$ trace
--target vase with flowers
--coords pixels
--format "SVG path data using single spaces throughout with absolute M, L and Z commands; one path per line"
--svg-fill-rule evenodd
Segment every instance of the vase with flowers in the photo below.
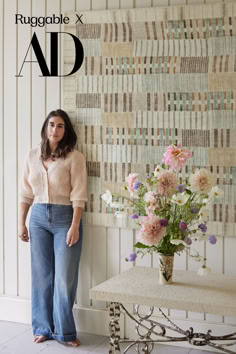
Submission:
M 206 168 L 197 169 L 184 179 L 179 176 L 179 172 L 186 163 L 187 160 L 192 157 L 192 152 L 183 148 L 179 145 L 169 145 L 164 155 L 161 164 L 157 165 L 154 171 L 143 181 L 138 179 L 138 174 L 132 172 L 126 179 L 127 183 L 123 189 L 128 193 L 124 195 L 113 194 L 108 190 L 102 195 L 102 199 L 112 207 L 116 209 L 116 214 L 128 212 L 129 216 L 139 225 L 138 239 L 134 247 L 138 250 L 129 256 L 128 260 L 134 261 L 138 254 L 144 255 L 150 253 L 158 253 L 160 265 L 159 270 L 159 282 L 163 284 L 172 282 L 173 259 L 175 254 L 185 251 L 197 261 L 202 262 L 202 268 L 206 268 L 206 259 L 193 249 L 193 243 L 197 241 L 207 240 L 212 244 L 216 244 L 216 239 L 215 235 L 210 235 L 207 231 L 207 223 L 209 216 L 209 207 L 214 199 L 222 197 L 223 193 L 218 187 L 214 185 L 215 179 L 213 174 Z

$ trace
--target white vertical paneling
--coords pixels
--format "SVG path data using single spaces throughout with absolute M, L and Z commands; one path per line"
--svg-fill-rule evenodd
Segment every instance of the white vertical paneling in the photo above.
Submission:
M 23 77 L 18 77 L 18 105 L 17 109 L 18 113 L 18 153 L 17 157 L 18 161 L 18 178 L 19 188 L 22 174 L 24 160 L 27 153 L 31 147 L 31 69 L 30 65 L 25 65 L 23 73 L 22 72 Z M 19 287 L 18 291 L 20 296 L 26 297 L 30 296 L 31 283 L 30 264 L 30 250 L 29 243 L 22 242 L 18 237 L 18 253 L 19 257 L 18 262 L 18 267 Z M 21 44 L 18 48 L 18 73 L 20 69 L 26 53 L 25 49 L 29 46 L 32 31 L 30 26 L 18 24 L 18 40 Z M 31 0 L 21 0 L 18 4 L 18 13 L 23 14 L 26 16 L 31 16 Z
M 76 11 L 75 4 L 75 0 L 61 0 L 61 13 L 63 14 L 68 11 Z M 80 0 L 77 1 L 81 2 Z
M 0 65 L 1 73 L 0 78 L 1 76 L 0 83 L 0 294 L 3 294 L 4 286 L 4 264 L 3 266 L 4 258 L 4 254 L 3 252 L 4 248 L 3 244 L 4 240 L 3 234 L 4 230 L 4 218 L 3 205 L 4 201 L 3 196 L 4 196 L 3 187 L 4 180 L 3 179 L 3 173 L 4 175 L 3 169 L 4 157 L 3 152 L 4 135 L 3 128 L 4 130 L 3 122 L 4 118 L 3 105 L 4 92 L 3 87 L 3 80 L 4 66 L 3 68 L 4 63 L 3 59 L 4 45 L 3 35 L 4 31 L 3 12 L 4 7 L 3 4 L 3 0 L 0 0 L 0 44 L 1 42 L 0 49 Z
M 75 0 L 61 0 L 61 13 L 63 14 L 68 11 L 75 11 Z M 61 70 L 59 71 L 63 74 L 64 69 L 63 67 L 64 65 L 63 61 L 63 57 L 64 45 L 63 47 L 64 39 L 64 35 L 60 36 L 60 64 Z M 63 76 L 60 81 L 60 85 L 61 101 L 61 106 L 63 110 L 64 101 L 63 86 Z M 61 31 L 64 31 L 64 26 L 61 26 Z
M 187 268 L 187 256 L 185 252 L 181 252 L 180 254 L 175 254 L 174 259 L 174 270 L 186 270 Z M 171 317 L 182 318 L 186 318 L 186 311 L 176 310 L 170 310 L 170 315 Z M 175 280 L 173 276 L 173 283 L 174 281 Z
M 107 279 L 106 268 L 107 261 L 106 250 L 106 229 L 105 227 L 97 226 L 93 226 L 92 229 L 92 287 L 106 280 Z M 93 301 L 93 305 L 98 306 L 102 304 L 103 308 L 104 306 L 104 302 L 98 301 Z
M 187 0 L 170 0 L 170 6 L 186 5 L 187 4 Z
M 87 11 L 91 10 L 91 0 L 76 0 L 76 11 L 82 10 Z
M 236 259 L 235 255 L 236 251 L 236 238 L 226 237 L 224 237 L 224 273 L 228 275 L 231 275 L 236 276 Z
M 120 254 L 121 252 L 120 259 L 120 271 L 122 272 L 127 270 L 133 267 L 133 262 L 128 261 L 124 260 L 129 257 L 130 254 L 134 252 L 133 246 L 134 244 L 133 230 L 129 229 L 120 229 Z
M 168 6 L 168 0 L 153 0 L 153 6 Z
M 188 270 L 192 271 L 196 271 L 200 268 L 201 264 L 200 263 L 195 261 L 192 257 L 188 257 L 188 261 L 187 259 L 188 265 Z M 204 256 L 204 242 L 197 242 L 193 244 L 193 248 L 197 251 L 198 251 L 201 256 Z M 188 318 L 190 318 L 196 320 L 203 320 L 204 318 L 204 314 L 202 313 L 198 313 L 188 311 Z
M 14 296 L 17 295 L 17 156 L 17 132 L 16 109 L 16 68 L 16 56 L 17 51 L 16 38 L 16 27 L 13 26 L 12 19 L 14 18 L 16 11 L 16 2 L 4 1 L 5 10 L 4 25 L 4 43 L 8 44 L 4 47 L 4 138 L 4 218 L 4 230 L 5 240 L 4 244 L 5 256 L 5 294 Z
M 206 250 L 207 266 L 210 267 L 213 272 L 218 272 L 222 274 L 223 272 L 223 239 L 222 237 L 218 237 L 217 239 L 217 243 L 215 245 L 211 245 L 209 242 L 206 242 Z
M 228 237 L 224 237 L 224 272 L 227 276 L 228 275 L 236 276 L 236 260 L 235 256 L 236 246 L 236 238 Z M 226 317 L 225 316 L 224 320 L 226 324 L 231 324 L 236 325 L 236 318 Z
M 61 77 L 50 77 L 46 79 L 46 115 L 51 111 L 61 107 L 60 87 L 60 83 Z M 47 16 L 51 16 L 54 14 L 60 14 L 61 12 L 60 5 L 60 1 L 59 0 L 55 1 L 46 1 L 46 12 Z M 46 49 L 47 57 L 47 64 L 50 72 L 51 71 L 50 64 L 51 53 L 50 52 L 51 40 L 50 33 L 46 33 L 46 43 L 47 51 Z M 45 26 L 45 32 L 60 32 L 62 27 L 58 24 L 49 24 Z M 61 56 L 59 59 L 60 47 L 60 40 L 58 37 L 58 46 L 59 44 L 58 53 L 58 72 L 60 69 L 60 64 Z M 61 37 L 61 34 L 58 35 Z
M 136 8 L 140 8 L 151 7 L 152 4 L 151 0 L 136 0 Z
M 159 255 L 156 253 L 154 253 L 152 257 L 152 261 L 153 267 L 159 268 Z
M 108 9 L 119 9 L 120 4 L 119 1 L 120 0 L 109 0 L 108 3 Z
M 46 93 L 46 79 L 38 75 L 42 75 L 41 71 L 37 63 L 33 63 L 32 66 L 32 146 L 34 147 L 38 145 L 41 141 L 40 134 L 42 125 L 45 118 L 46 113 L 46 99 L 45 101 Z M 32 0 L 32 16 L 45 16 L 45 1 Z M 45 41 L 45 36 L 46 36 L 44 27 L 34 27 L 34 31 L 37 35 L 38 40 L 40 44 L 42 51 L 46 58 Z M 33 60 L 36 60 L 34 53 L 32 53 Z
M 132 0 L 120 0 L 121 5 L 121 9 L 132 8 L 134 7 L 134 1 Z
M 179 270 L 186 270 L 187 268 L 187 256 L 185 252 L 181 252 L 180 254 L 176 254 L 174 258 L 174 269 Z
M 3 168 L 4 162 L 4 152 L 3 148 L 4 140 L 4 113 L 3 109 L 4 109 L 3 103 L 4 93 L 3 86 L 4 82 L 3 80 L 4 66 L 3 68 L 4 63 L 3 59 L 4 49 L 4 42 L 3 38 L 4 30 L 4 23 L 3 19 L 4 9 L 4 5 L 3 0 L 0 0 L 0 67 L 1 71 L 0 80 L 0 294 L 4 293 L 4 186 L 4 178 L 3 180 L 4 172 Z
M 204 0 L 187 0 L 188 5 L 196 4 L 194 5 L 198 4 L 202 4 L 200 3 L 204 4 Z
M 223 238 L 219 237 L 216 244 L 212 246 L 208 241 L 206 244 L 206 250 L 207 266 L 210 267 L 213 272 L 223 273 Z M 218 316 L 209 314 L 206 314 L 206 320 L 218 322 L 222 322 L 222 316 Z
M 118 228 L 109 228 L 111 227 L 107 228 L 107 275 L 107 279 L 108 279 L 115 275 L 119 273 L 119 271 L 120 265 L 119 267 L 120 259 L 120 238 L 119 233 L 120 233 Z
M 92 10 L 104 10 L 106 9 L 106 5 L 107 1 L 105 0 L 92 0 Z
M 77 293 L 77 304 L 81 306 L 88 307 L 90 304 L 89 295 L 89 291 L 91 287 L 91 280 L 92 282 L 91 274 L 92 252 L 92 226 L 88 225 L 84 225 L 83 229 L 83 233 L 82 250 L 80 263 L 79 274 L 79 279 Z

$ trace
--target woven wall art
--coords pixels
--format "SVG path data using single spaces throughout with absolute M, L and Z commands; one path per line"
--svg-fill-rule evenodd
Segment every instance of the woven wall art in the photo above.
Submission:
M 89 201 L 86 206 L 85 219 L 88 224 L 116 225 L 112 212 L 102 201 L 100 196 L 107 189 L 120 193 L 126 177 L 131 171 L 147 175 L 161 159 L 168 144 L 180 142 L 183 146 L 190 149 L 195 153 L 181 173 L 183 177 L 191 171 L 193 167 L 207 167 L 216 175 L 217 183 L 224 189 L 224 199 L 212 206 L 209 229 L 217 235 L 236 236 L 236 193 L 235 189 L 236 175 L 236 3 L 224 4 L 176 7 L 87 12 L 82 14 L 83 24 L 65 26 L 65 31 L 73 33 L 79 37 L 84 47 L 85 58 L 82 66 L 77 73 L 64 79 L 64 108 L 71 116 L 77 130 L 79 142 L 78 147 L 86 156 L 89 178 Z M 73 44 L 68 35 L 64 43 L 64 72 L 69 72 L 74 59 Z M 76 16 L 72 13 L 68 13 L 70 19 Z

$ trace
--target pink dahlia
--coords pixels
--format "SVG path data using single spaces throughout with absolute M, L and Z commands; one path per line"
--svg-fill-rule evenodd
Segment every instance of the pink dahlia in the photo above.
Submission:
M 136 182 L 135 180 L 138 175 L 139 174 L 134 173 L 130 173 L 128 176 L 127 178 L 126 176 L 126 181 L 128 185 L 127 188 L 129 192 L 131 195 L 132 197 L 134 190 L 135 192 L 134 187 L 134 186 Z
M 163 162 L 167 165 L 169 165 L 176 171 L 180 169 L 185 164 L 187 159 L 191 157 L 192 157 L 192 152 L 189 150 L 182 149 L 180 144 L 176 145 L 178 146 L 172 145 L 171 145 L 167 147 L 167 151 L 164 153 L 162 162 Z
M 204 168 L 198 170 L 193 174 L 190 177 L 190 181 L 191 187 L 194 192 L 201 193 L 208 193 L 211 189 L 213 187 L 214 181 L 214 177 L 211 173 L 211 172 Z
M 150 246 L 154 245 L 159 243 L 160 241 L 164 236 L 166 232 L 166 227 L 162 226 L 161 220 L 158 216 L 154 215 L 150 215 L 150 216 L 145 217 L 141 225 L 142 225 L 138 235 L 138 240 L 144 244 Z
M 178 184 L 177 181 L 176 175 L 172 172 L 168 171 L 163 171 L 165 172 L 160 173 L 158 177 L 157 176 L 158 184 L 157 189 L 158 193 L 162 196 L 171 196 L 176 192 L 176 188 Z

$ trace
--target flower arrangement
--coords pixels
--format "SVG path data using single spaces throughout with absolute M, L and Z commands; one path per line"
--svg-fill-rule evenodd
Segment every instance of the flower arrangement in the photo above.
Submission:
M 131 173 L 126 179 L 127 185 L 123 188 L 128 192 L 128 196 L 115 195 L 108 191 L 102 195 L 102 199 L 113 208 L 116 208 L 116 215 L 121 213 L 128 212 L 130 217 L 139 225 L 138 242 L 134 245 L 137 250 L 137 252 L 131 254 L 127 260 L 134 261 L 139 253 L 144 254 L 156 252 L 165 256 L 171 256 L 184 250 L 198 261 L 202 262 L 203 267 L 206 267 L 206 259 L 197 252 L 191 249 L 194 241 L 208 240 L 211 244 L 215 244 L 217 240 L 215 235 L 207 235 L 207 223 L 209 216 L 209 207 L 215 198 L 221 198 L 223 193 L 214 183 L 215 178 L 212 173 L 205 168 L 198 169 L 185 179 L 184 183 L 178 175 L 179 170 L 183 167 L 188 159 L 192 157 L 192 152 L 183 148 L 179 145 L 169 145 L 164 155 L 161 165 L 157 165 L 153 173 L 149 176 L 147 176 L 145 181 L 139 181 L 137 173 Z M 120 200 L 126 200 L 126 204 L 119 204 Z

